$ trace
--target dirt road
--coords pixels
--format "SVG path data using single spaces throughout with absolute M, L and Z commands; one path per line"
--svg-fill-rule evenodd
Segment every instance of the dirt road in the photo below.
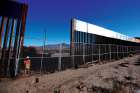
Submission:
M 135 56 L 122 59 L 117 61 L 111 62 L 109 62 L 105 64 L 91 64 L 93 65 L 87 68 L 81 68 L 74 70 L 71 69 L 60 72 L 52 73 L 54 74 L 44 75 L 35 75 L 30 77 L 22 78 L 15 80 L 9 80 L 1 81 L 0 84 L 0 93 L 57 93 L 56 91 L 60 92 L 61 93 L 133 93 L 131 92 L 139 93 L 140 83 L 140 64 L 137 62 L 140 62 L 140 55 L 135 55 Z M 36 78 L 40 79 L 38 80 L 40 81 L 36 81 Z

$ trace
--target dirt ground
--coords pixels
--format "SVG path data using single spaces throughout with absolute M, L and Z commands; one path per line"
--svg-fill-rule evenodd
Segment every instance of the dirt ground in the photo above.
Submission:
M 140 93 L 140 55 L 136 55 L 132 57 L 128 57 L 117 61 L 111 62 L 109 62 L 105 64 L 92 64 L 91 66 L 82 68 L 74 69 L 69 69 L 61 72 L 57 72 L 52 74 L 46 75 L 35 75 L 28 77 L 24 77 L 13 80 L 5 79 L 0 81 L 0 93 Z

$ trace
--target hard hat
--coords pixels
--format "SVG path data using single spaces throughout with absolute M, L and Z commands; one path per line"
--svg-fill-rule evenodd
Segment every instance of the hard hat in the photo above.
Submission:
M 29 59 L 29 56 L 25 57 L 28 59 Z

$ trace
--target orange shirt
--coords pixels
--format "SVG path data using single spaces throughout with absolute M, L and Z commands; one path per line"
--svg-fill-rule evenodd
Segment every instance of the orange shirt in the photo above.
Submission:
M 28 59 L 29 60 L 25 60 L 24 62 L 25 66 L 26 64 L 30 64 L 30 60 Z

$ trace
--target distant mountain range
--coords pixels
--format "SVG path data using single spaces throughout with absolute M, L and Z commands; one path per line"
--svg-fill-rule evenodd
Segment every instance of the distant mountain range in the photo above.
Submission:
M 50 50 L 59 50 L 60 48 L 60 44 L 52 44 L 48 44 L 50 45 L 46 45 L 45 48 L 45 49 Z M 42 51 L 42 46 L 27 46 L 30 47 L 34 47 L 38 53 L 41 53 Z M 62 43 L 61 46 L 62 44 L 62 49 L 69 49 L 70 47 L 70 45 L 65 43 Z
M 54 49 L 60 48 L 60 44 L 54 44 L 51 44 L 44 46 L 49 49 L 53 49 L 56 48 Z M 70 45 L 65 43 L 62 43 L 61 46 L 62 44 L 62 48 L 70 48 Z
M 140 39 L 140 37 L 135 37 L 136 39 Z

